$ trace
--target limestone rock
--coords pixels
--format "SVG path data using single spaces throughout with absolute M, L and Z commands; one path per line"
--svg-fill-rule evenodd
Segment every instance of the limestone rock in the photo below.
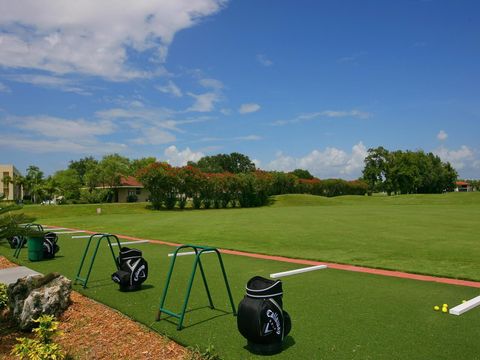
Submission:
M 9 285 L 7 292 L 11 318 L 23 330 L 30 330 L 35 324 L 33 320 L 44 314 L 58 316 L 70 305 L 71 281 L 58 273 L 51 273 L 44 276 L 42 275 L 31 276 L 19 279 L 16 283 Z

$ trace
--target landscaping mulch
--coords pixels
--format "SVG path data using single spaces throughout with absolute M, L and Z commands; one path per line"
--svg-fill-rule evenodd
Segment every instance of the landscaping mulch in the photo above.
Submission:
M 71 299 L 73 304 L 59 317 L 60 329 L 64 334 L 56 340 L 64 350 L 75 359 L 165 359 L 179 360 L 193 357 L 192 352 L 171 340 L 152 331 L 122 314 L 102 304 L 96 302 L 72 290 Z M 15 331 L 15 328 L 0 319 L 0 359 L 14 359 L 9 354 L 18 337 L 24 337 L 30 334 Z M 0 255 L 0 269 L 17 266 Z

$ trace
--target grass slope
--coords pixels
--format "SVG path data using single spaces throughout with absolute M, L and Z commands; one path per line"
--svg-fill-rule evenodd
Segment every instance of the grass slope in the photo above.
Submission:
M 480 352 L 480 343 L 477 338 L 480 310 L 472 311 L 458 317 L 441 314 L 432 310 L 433 305 L 447 303 L 453 305 L 479 294 L 477 289 L 378 276 L 328 269 L 290 277 L 284 279 L 284 307 L 292 316 L 293 328 L 291 334 L 286 340 L 286 349 L 280 354 L 268 358 L 275 359 L 423 359 L 477 359 Z M 186 329 L 177 332 L 175 323 L 165 320 L 156 323 L 154 320 L 170 260 L 167 255 L 173 248 L 154 244 L 138 244 L 149 263 L 150 274 L 144 289 L 133 293 L 121 293 L 109 277 L 115 268 L 106 244 L 102 244 L 94 266 L 88 289 L 75 288 L 86 295 L 119 310 L 129 316 L 185 345 L 205 347 L 212 345 L 223 359 L 259 359 L 264 357 L 251 355 L 244 347 L 246 343 L 237 330 L 236 319 L 231 314 L 225 290 L 214 255 L 205 255 L 204 264 L 214 302 L 219 310 L 207 309 L 208 302 L 199 277 L 195 281 L 188 312 L 185 321 Z M 279 262 L 224 255 L 223 257 L 236 305 L 243 296 L 246 280 L 255 275 L 267 276 L 273 272 L 289 270 L 297 266 Z M 27 250 L 22 251 L 19 262 L 41 272 L 59 271 L 74 279 L 86 240 L 63 235 L 60 240 L 61 251 L 56 259 L 33 263 L 26 260 Z M 178 259 L 166 306 L 177 312 L 183 299 L 193 258 L 186 256 Z M 0 254 L 11 257 L 12 252 L 4 243 L 0 245 Z
M 241 209 L 166 211 L 151 211 L 146 209 L 144 204 L 113 204 L 64 206 L 52 207 L 26 206 L 26 213 L 37 217 L 40 222 L 63 226 L 68 226 L 182 243 L 208 244 L 213 246 L 294 257 L 353 264 L 467 279 L 480 280 L 480 237 L 480 193 L 451 193 L 439 195 L 411 195 L 388 197 L 377 196 L 369 197 L 350 196 L 327 198 L 305 195 L 285 195 L 275 197 L 272 206 L 248 209 Z M 94 210 L 98 207 L 102 207 L 102 214 L 98 216 Z

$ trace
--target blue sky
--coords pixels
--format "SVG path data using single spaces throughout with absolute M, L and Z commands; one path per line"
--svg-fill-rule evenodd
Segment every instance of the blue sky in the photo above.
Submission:
M 98 157 L 114 152 L 133 158 L 149 156 L 178 165 L 211 154 L 237 152 L 247 154 L 262 169 L 288 171 L 304 167 L 321 178 L 334 177 L 353 179 L 360 175 L 366 150 L 380 145 L 392 150 L 403 149 L 432 151 L 455 166 L 461 177 L 480 178 L 480 69 L 480 3 L 476 1 L 407 0 L 403 1 L 334 1 L 192 0 L 134 1 L 0 0 L 0 162 L 13 164 L 23 172 L 30 163 L 37 165 L 48 174 L 67 167 L 69 161 L 90 155 Z

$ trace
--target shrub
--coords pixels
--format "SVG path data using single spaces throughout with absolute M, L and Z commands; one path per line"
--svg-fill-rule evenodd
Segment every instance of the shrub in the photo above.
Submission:
M 202 201 L 202 203 L 205 209 L 209 209 L 212 206 L 214 198 L 214 184 L 213 177 L 216 175 L 212 174 L 205 174 L 207 180 L 203 182 L 202 185 L 200 192 Z
M 150 200 L 154 209 L 159 210 L 164 203 L 168 210 L 169 209 L 173 209 L 177 200 L 178 188 L 180 183 L 176 174 L 172 167 L 169 164 L 157 162 L 151 164 L 144 168 L 138 171 L 137 175 L 139 179 L 150 193 Z
M 138 198 L 136 194 L 128 194 L 127 197 L 126 201 L 130 203 L 137 202 L 138 200 Z
M 0 283 L 0 310 L 1 310 L 6 307 L 7 307 L 8 302 L 7 289 L 8 288 L 6 284 Z
M 108 202 L 113 196 L 112 190 L 110 189 L 81 189 L 80 192 L 80 198 L 79 203 L 101 203 Z
M 21 359 L 56 360 L 61 360 L 65 358 L 65 354 L 61 349 L 59 345 L 53 342 L 53 337 L 60 335 L 61 333 L 58 329 L 58 323 L 52 315 L 43 315 L 34 321 L 38 323 L 38 327 L 33 329 L 34 334 L 34 339 L 24 338 L 18 338 L 19 343 L 14 346 L 11 352 L 11 354 Z

